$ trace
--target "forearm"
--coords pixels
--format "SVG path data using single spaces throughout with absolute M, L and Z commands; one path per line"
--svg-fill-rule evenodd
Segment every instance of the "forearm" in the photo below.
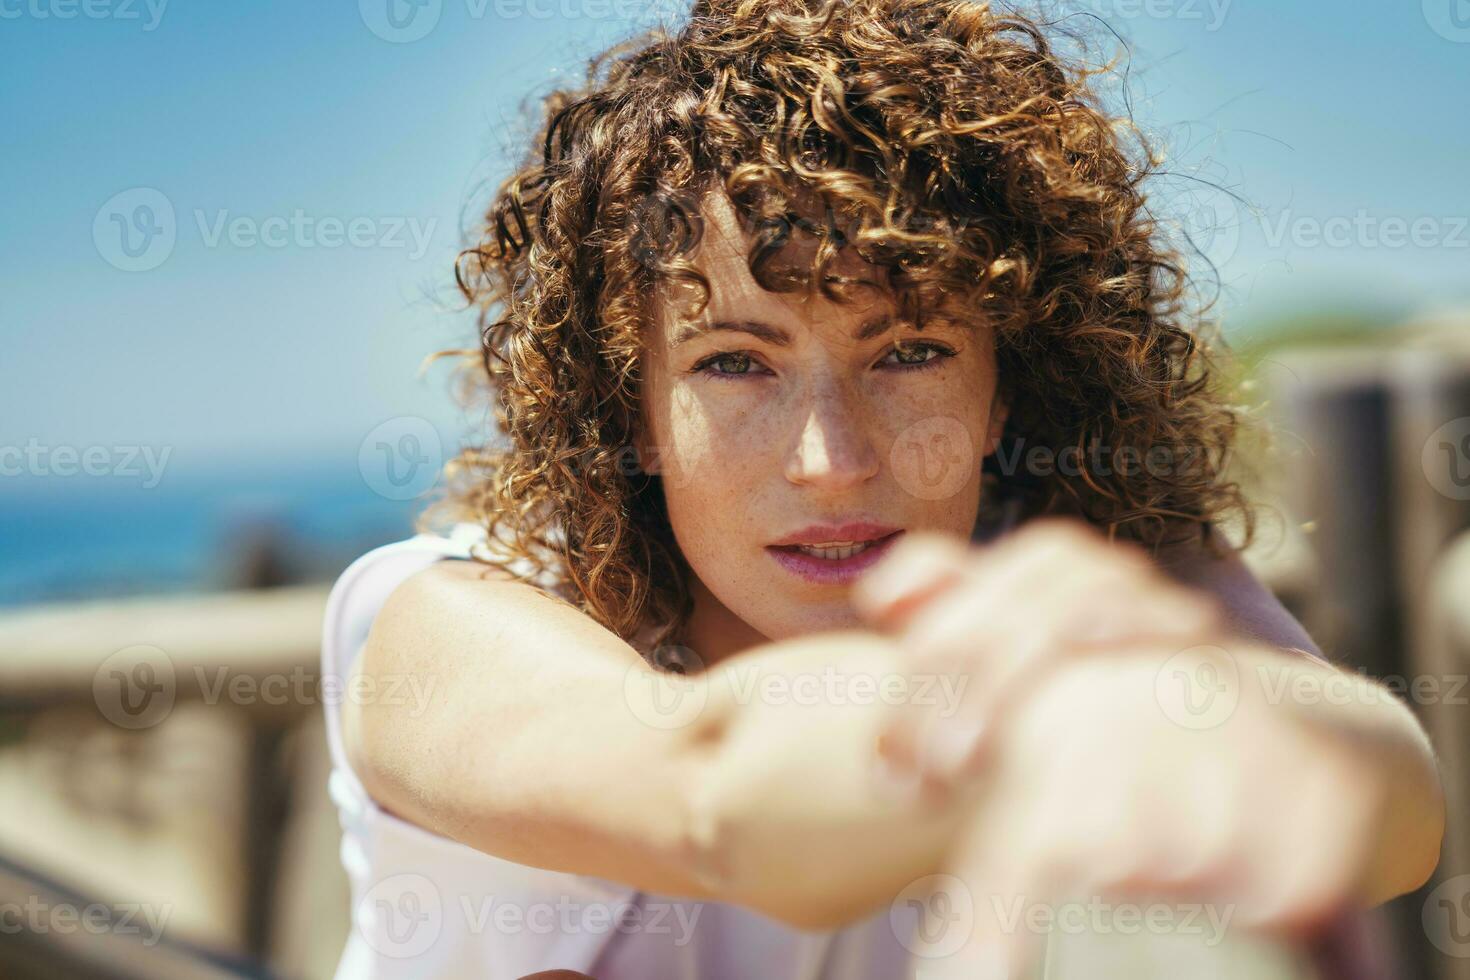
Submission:
M 1428 879 L 1438 861 L 1445 824 L 1445 803 L 1433 750 L 1427 735 L 1406 704 L 1381 683 L 1363 675 L 1288 651 L 1256 646 L 1232 651 L 1240 667 L 1242 680 L 1250 682 L 1252 696 L 1263 698 L 1270 707 L 1292 712 L 1315 725 L 1329 737 L 1342 740 L 1370 764 L 1374 777 L 1382 781 L 1386 802 L 1360 892 L 1364 905 L 1375 905 L 1417 888 Z
M 905 802 L 877 791 L 871 768 L 875 737 L 893 710 L 893 697 L 858 696 L 890 678 L 899 696 L 921 697 L 895 644 L 875 634 L 853 631 L 823 634 L 771 645 L 722 663 L 705 677 L 710 706 L 704 718 L 716 740 L 694 796 L 703 864 L 699 877 L 710 893 L 808 928 L 828 927 L 853 920 L 891 898 L 912 881 L 943 870 L 956 837 L 974 822 L 983 794 L 983 779 L 946 803 L 926 798 Z M 1340 748 L 1369 763 L 1370 778 L 1381 781 L 1387 803 L 1373 839 L 1359 893 L 1362 904 L 1372 906 L 1423 884 L 1436 864 L 1444 826 L 1443 797 L 1429 741 L 1408 708 L 1379 683 L 1298 654 L 1244 641 L 1228 642 L 1243 705 L 1295 714 Z M 779 687 L 762 690 L 761 679 L 830 673 L 833 681 L 818 698 L 803 698 Z M 1152 678 L 1163 666 L 1172 650 L 1139 651 Z M 935 679 L 923 678 L 930 699 L 951 695 Z M 865 690 L 858 687 L 857 678 L 875 679 Z
M 871 777 L 875 738 L 899 701 L 952 698 L 952 681 L 909 678 L 898 649 L 891 641 L 863 630 L 819 634 L 765 646 L 719 664 L 705 674 L 709 703 L 705 712 L 717 739 L 694 804 L 705 861 L 700 876 L 711 893 L 804 928 L 828 928 L 854 920 L 892 898 L 910 882 L 938 871 L 958 829 L 965 824 L 975 796 L 907 801 L 882 791 Z

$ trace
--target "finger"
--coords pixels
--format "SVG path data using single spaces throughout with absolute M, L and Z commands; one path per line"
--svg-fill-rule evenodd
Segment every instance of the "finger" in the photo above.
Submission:
M 922 769 L 912 758 L 917 742 L 910 726 L 894 728 L 891 736 L 887 731 L 879 733 L 871 760 L 870 780 L 876 793 L 882 798 L 907 805 L 917 802 L 936 808 L 951 803 L 954 786 L 951 782 L 939 780 Z
M 930 732 L 937 722 L 962 714 L 964 701 L 974 681 L 966 661 L 957 658 L 929 657 L 906 678 L 928 692 L 929 698 L 920 704 L 917 698 L 895 705 L 875 738 L 874 753 L 882 775 L 890 782 L 911 782 L 924 776 L 919 765 L 919 752 L 931 739 Z
M 1129 642 L 1144 644 L 1214 635 L 1223 621 L 1213 605 L 1177 590 L 1171 595 L 1135 582 L 1121 582 L 1105 570 L 1094 568 L 1061 573 L 1067 578 L 1055 588 L 1091 594 L 1094 600 L 1115 608 L 1103 615 L 1111 621 L 1101 627 L 1080 599 L 1058 601 L 1081 607 L 1080 614 L 1043 623 L 990 626 L 993 632 L 963 627 L 968 617 L 983 618 L 984 599 L 974 600 L 980 609 L 965 605 L 970 596 L 963 586 L 928 610 L 922 634 L 916 626 L 904 639 L 918 648 L 916 656 L 926 662 L 951 662 L 962 665 L 962 680 L 972 680 L 958 709 L 946 717 L 932 712 L 921 720 L 906 719 L 906 737 L 919 739 L 919 747 L 909 752 L 934 779 L 951 780 L 962 779 L 981 771 L 990 735 L 1004 726 L 1004 717 L 1064 659 L 1101 651 L 1112 651 Z M 1005 604 L 1005 598 L 987 600 Z M 1076 624 L 1089 623 L 1090 631 Z
M 901 633 L 904 646 L 930 675 L 943 674 L 967 685 L 971 695 L 946 717 L 933 711 L 907 710 L 895 718 L 888 733 L 885 756 L 897 767 L 923 762 L 930 779 L 954 780 L 983 766 L 984 743 L 1003 705 L 1017 699 L 1044 673 L 1052 656 L 1133 640 L 1200 635 L 1218 627 L 1220 617 L 1213 604 L 1152 574 L 1132 550 L 1097 544 L 1101 538 L 1052 521 L 1041 531 L 1027 535 L 1024 542 L 995 546 L 994 551 L 960 548 L 953 539 L 941 536 L 916 537 L 905 550 L 895 547 L 887 579 L 879 579 L 859 600 L 875 618 L 886 618 L 873 594 L 889 596 L 887 624 L 897 622 L 890 610 L 903 603 L 892 598 L 904 587 L 910 588 L 909 620 Z
M 856 612 L 870 625 L 881 632 L 896 632 L 904 627 L 918 609 L 959 581 L 970 556 L 971 548 L 953 536 L 936 532 L 906 532 L 880 560 L 854 582 L 850 598 Z
M 955 647 L 1003 651 L 1002 638 L 1043 633 L 1070 641 L 1074 635 L 1101 643 L 1135 634 L 1180 633 L 1195 629 L 1210 603 L 1148 571 L 1130 552 L 1102 550 L 1084 536 L 1066 531 L 1028 538 L 1028 548 L 996 546 L 994 553 L 979 549 L 966 564 L 959 581 L 924 607 L 922 616 L 914 617 L 902 637 L 917 651 Z

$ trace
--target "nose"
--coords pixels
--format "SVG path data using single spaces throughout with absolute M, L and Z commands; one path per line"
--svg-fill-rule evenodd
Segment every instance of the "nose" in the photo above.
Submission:
M 836 379 L 819 383 L 797 414 L 800 423 L 794 447 L 787 462 L 786 475 L 792 483 L 829 491 L 841 491 L 861 484 L 879 472 L 880 458 L 871 438 L 869 413 L 858 391 Z

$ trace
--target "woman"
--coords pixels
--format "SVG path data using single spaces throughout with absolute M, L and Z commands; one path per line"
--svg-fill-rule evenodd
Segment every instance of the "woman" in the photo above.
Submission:
M 1341 908 L 1375 904 L 1423 884 L 1436 864 L 1444 811 L 1431 749 L 1412 715 L 1375 683 L 1359 679 L 1348 699 L 1293 694 L 1342 676 L 1243 565 L 1216 527 L 1235 519 L 1250 540 L 1251 508 L 1224 471 L 1238 422 L 1210 361 L 1180 263 L 1151 221 L 1140 182 L 1151 166 L 1034 22 L 955 0 L 856 0 L 840 3 L 699 0 L 686 26 L 601 55 L 582 90 L 551 95 L 534 155 L 501 186 L 458 279 L 483 316 L 474 372 L 491 390 L 504 445 L 467 450 L 451 469 L 453 532 L 421 535 L 363 556 L 336 584 L 327 615 L 323 667 L 350 695 L 327 712 L 355 924 L 338 976 L 517 976 L 564 969 L 600 977 L 771 977 L 1018 976 L 1034 960 L 1036 935 L 1007 913 L 1080 895 L 1204 901 L 1238 927 L 1305 935 Z

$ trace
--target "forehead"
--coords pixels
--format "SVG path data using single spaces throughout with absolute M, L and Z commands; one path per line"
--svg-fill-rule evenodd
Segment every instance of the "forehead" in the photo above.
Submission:
M 852 248 L 842 250 L 829 266 L 831 273 L 869 285 L 844 287 L 852 302 L 844 304 L 832 301 L 814 290 L 780 293 L 764 290 L 750 273 L 747 256 L 753 242 L 741 226 L 733 205 L 724 193 L 709 193 L 701 200 L 703 232 L 688 260 L 710 281 L 709 303 L 702 316 L 694 317 L 701 292 L 694 284 L 673 280 L 661 282 L 657 297 L 658 321 L 665 335 L 680 324 L 738 317 L 745 319 L 789 319 L 793 316 L 841 323 L 894 310 L 896 301 L 886 287 L 888 270 L 865 262 Z M 777 258 L 780 264 L 808 269 L 817 244 L 813 235 L 795 230 Z

